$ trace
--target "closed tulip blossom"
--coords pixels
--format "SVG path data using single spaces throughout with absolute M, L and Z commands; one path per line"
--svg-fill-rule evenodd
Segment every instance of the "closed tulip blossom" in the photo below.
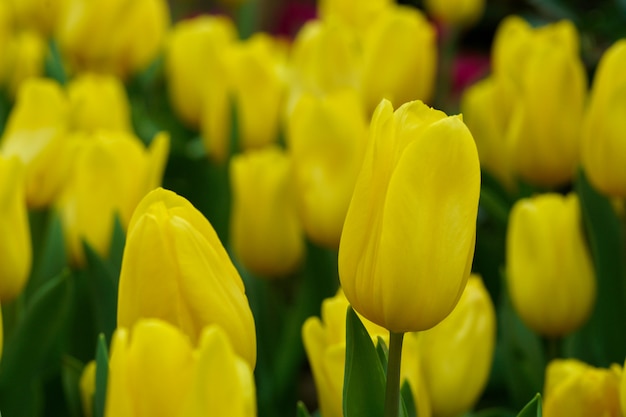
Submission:
M 473 25 L 482 17 L 484 11 L 486 0 L 426 0 L 424 5 L 429 15 L 442 22 L 449 25 L 459 27 L 467 27 Z
M 508 289 L 513 306 L 525 323 L 536 332 L 549 337 L 562 337 L 577 329 L 586 322 L 595 304 L 596 292 L 596 281 L 591 257 L 585 241 L 578 197 L 573 193 L 565 197 L 558 194 L 549 193 L 517 201 L 511 212 L 506 240 L 506 253 Z
M 232 343 L 235 351 L 253 368 L 256 361 L 256 340 L 254 320 L 248 302 L 242 280 L 210 223 L 189 201 L 171 191 L 159 188 L 146 195 L 136 208 L 129 225 L 123 258 L 119 284 L 117 320 L 118 327 L 131 327 L 142 318 L 158 318 L 166 321 L 181 329 L 187 335 L 193 344 L 197 343 L 205 326 L 216 323 L 224 329 Z

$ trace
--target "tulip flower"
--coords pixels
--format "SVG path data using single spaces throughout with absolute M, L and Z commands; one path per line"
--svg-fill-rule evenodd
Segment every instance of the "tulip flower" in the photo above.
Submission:
M 591 257 L 585 241 L 578 197 L 572 193 L 565 197 L 557 194 L 549 193 L 531 198 L 519 200 L 512 209 L 506 239 L 506 253 L 508 289 L 513 306 L 524 322 L 536 332 L 551 337 L 563 336 L 575 330 L 585 323 L 593 308 L 596 296 L 596 283 Z
M 96 363 L 93 359 L 92 361 L 88 362 L 83 369 L 79 382 L 79 386 L 81 397 L 81 403 L 83 414 L 87 417 L 92 417 L 94 404 L 93 399 L 95 391 Z
M 466 27 L 471 26 L 477 22 L 482 16 L 485 8 L 485 0 L 425 0 L 424 4 L 425 8 L 429 15 L 446 24 L 457 27 Z
M 426 330 L 443 320 L 453 309 L 462 293 L 469 275 L 474 252 L 480 181 L 480 168 L 474 140 L 459 116 L 448 116 L 418 101 L 407 103 L 394 112 L 390 101 L 383 100 L 372 117 L 369 143 L 343 228 L 339 250 L 339 276 L 346 296 L 356 311 L 375 323 L 395 333 Z
M 331 20 L 329 19 L 339 20 L 357 32 L 361 33 L 366 31 L 371 22 L 375 19 L 388 8 L 395 4 L 389 0 L 368 0 L 364 1 L 346 0 L 320 0 L 318 3 L 318 12 L 321 18 L 325 20 Z
M 231 186 L 232 192 L 231 237 L 234 254 L 249 271 L 266 278 L 282 276 L 294 271 L 300 264 L 304 256 L 304 236 L 298 215 L 291 173 L 291 162 L 288 156 L 277 147 L 270 147 L 265 149 L 238 155 L 232 158 L 230 168 Z
M 472 275 L 456 307 L 441 323 L 429 330 L 418 334 L 418 350 L 424 374 L 424 384 L 431 400 L 433 415 L 437 417 L 452 417 L 459 416 L 472 408 L 485 388 L 491 369 L 495 345 L 496 327 L 495 309 L 490 297 L 479 276 Z
M 312 371 L 317 391 L 320 413 L 324 417 L 343 417 L 342 404 L 345 361 L 346 338 L 346 311 L 349 305 L 348 301 L 340 289 L 335 296 L 324 300 L 321 309 L 321 319 L 317 317 L 311 317 L 306 320 L 302 329 L 302 335 L 305 349 Z M 426 387 L 424 383 L 418 353 L 414 340 L 407 339 L 403 349 L 404 353 L 401 375 L 403 380 L 408 380 L 417 409 L 419 417 L 427 417 L 431 416 L 430 403 Z M 388 332 L 383 328 L 361 317 L 363 323 L 375 343 L 379 336 L 388 343 Z
M 622 377 L 622 367 L 616 364 L 607 369 L 593 367 L 575 359 L 557 359 L 550 362 L 546 370 L 546 374 L 542 412 L 544 417 L 585 417 L 590 416 L 621 417 L 619 391 L 620 378 Z
M 13 9 L 17 23 L 20 27 L 34 30 L 47 37 L 54 31 L 60 14 L 63 7 L 65 7 L 66 0 L 58 0 L 54 1 L 46 0 L 10 0 L 5 3 L 10 5 Z
M 626 415 L 626 372 L 623 371 L 624 367 L 623 367 L 622 370 L 622 374 L 620 384 L 620 401 L 622 413 L 622 415 Z M 625 367 L 626 365 L 626 361 L 624 365 Z
M 306 233 L 315 243 L 332 248 L 338 248 L 341 232 L 356 180 L 363 158 L 367 137 L 367 125 L 361 102 L 353 89 L 320 97 L 305 93 L 297 103 L 287 123 L 287 139 L 292 160 L 300 215 Z
M 245 292 L 242 280 L 208 220 L 184 198 L 170 191 L 159 188 L 145 196 L 135 210 L 128 229 L 119 282 L 117 327 L 130 327 L 142 318 L 160 318 L 180 328 L 194 344 L 199 340 L 204 327 L 210 324 L 219 324 L 228 335 L 237 353 L 253 368 L 256 360 L 256 341 L 254 321 Z
M 0 154 L 0 302 L 10 301 L 19 295 L 26 284 L 31 268 L 32 253 L 30 232 L 24 187 L 24 169 L 18 158 L 14 157 L 5 158 Z
M 169 137 L 165 134 L 160 134 L 155 137 L 149 149 L 145 149 L 140 140 L 132 134 L 120 131 L 100 131 L 91 135 L 78 135 L 74 138 L 77 148 L 73 153 L 73 163 L 71 175 L 59 198 L 57 204 L 64 230 L 66 241 L 72 261 L 76 266 L 84 265 L 83 241 L 87 242 L 100 256 L 107 257 L 113 230 L 115 215 L 119 216 L 121 223 L 124 228 L 128 225 L 134 209 L 146 193 L 160 185 L 169 149 Z
M 626 60 L 626 40 L 622 39 L 610 47 L 604 54 L 601 59 L 594 77 L 589 104 L 587 109 L 583 126 L 581 158 L 584 170 L 593 186 L 603 193 L 622 199 L 626 198 L 626 161 L 624 157 L 626 153 L 626 138 L 623 133 L 626 125 L 622 116 L 626 104 L 626 100 L 621 92 L 626 86 L 626 75 L 623 70 Z
M 25 80 L 42 76 L 44 75 L 44 63 L 47 51 L 47 47 L 46 40 L 39 33 L 29 30 L 23 30 L 13 34 L 6 49 L 3 53 L 9 62 L 5 82 L 8 88 L 9 94 L 14 97 Z
M 434 88 L 437 56 L 435 29 L 420 11 L 414 8 L 405 6 L 396 6 L 388 9 L 372 22 L 363 41 L 363 72 L 360 86 L 364 99 L 366 108 L 371 112 L 383 98 L 390 100 L 395 107 L 412 100 L 430 101 Z
M 179 329 L 166 322 L 155 319 L 145 319 L 136 323 L 131 329 L 118 328 L 113 336 L 108 377 L 105 411 L 105 417 L 192 416 L 216 416 L 251 417 L 256 416 L 256 397 L 252 370 L 248 363 L 236 354 L 225 332 L 217 325 L 205 326 L 197 342 L 192 341 Z

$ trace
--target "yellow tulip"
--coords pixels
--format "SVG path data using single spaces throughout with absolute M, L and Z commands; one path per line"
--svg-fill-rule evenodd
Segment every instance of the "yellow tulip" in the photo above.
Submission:
M 587 320 L 594 306 L 596 295 L 596 283 L 591 257 L 585 242 L 578 197 L 572 193 L 566 197 L 550 193 L 531 198 L 519 200 L 511 211 L 506 240 L 507 279 L 509 292 L 513 306 L 525 323 L 536 332 L 551 337 L 563 336 L 577 329 Z
M 623 371 L 624 368 L 622 368 L 622 374 L 620 384 L 620 401 L 622 413 L 623 416 L 626 416 L 626 372 Z M 626 367 L 626 363 L 625 361 L 624 367 Z
M 60 14 L 65 4 L 66 0 L 9 0 L 7 3 L 11 5 L 15 13 L 16 21 L 20 27 L 32 29 L 37 31 L 43 35 L 48 36 L 54 31 Z
M 469 279 L 463 294 L 454 310 L 438 325 L 418 335 L 418 350 L 422 363 L 425 385 L 429 394 L 434 417 L 453 417 L 461 415 L 472 408 L 482 393 L 488 380 L 492 364 L 495 345 L 496 327 L 495 310 L 489 294 L 484 286 L 480 277 L 473 275 Z
M 626 138 L 623 133 L 626 126 L 623 115 L 626 108 L 626 100 L 621 92 L 626 88 L 626 75 L 623 70 L 626 60 L 626 39 L 622 39 L 614 44 L 606 51 L 601 59 L 595 74 L 589 103 L 584 120 L 581 149 L 582 165 L 591 183 L 601 192 L 622 199 L 626 198 Z
M 22 165 L 16 157 L 5 158 L 0 153 L 0 302 L 11 301 L 20 294 L 26 283 L 31 269 L 32 253 L 30 232 L 24 187 L 24 170 Z M 1 327 L 0 329 L 0 352 L 1 348 Z
M 55 35 L 63 56 L 67 59 L 70 69 L 76 72 L 85 71 L 94 71 L 114 74 L 124 79 L 144 69 L 154 60 L 161 49 L 170 20 L 168 6 L 166 0 L 135 0 L 131 2 L 124 0 L 67 0 L 67 3 L 60 14 Z
M 304 256 L 304 236 L 298 215 L 291 173 L 291 162 L 288 156 L 276 146 L 254 151 L 232 157 L 230 169 L 232 195 L 231 227 L 231 241 L 236 258 L 251 272 L 267 278 L 282 276 L 294 271 L 300 264 Z
M 321 97 L 309 94 L 302 95 L 287 122 L 287 139 L 292 159 L 300 216 L 307 234 L 314 243 L 337 249 L 343 225 L 358 173 L 362 164 L 367 138 L 367 123 L 361 102 L 354 90 L 346 90 Z
M 74 137 L 77 149 L 73 153 L 73 163 L 71 175 L 57 202 L 68 248 L 73 263 L 79 266 L 85 264 L 85 255 L 83 251 L 83 241 L 87 242 L 99 255 L 107 257 L 112 235 L 115 215 L 119 215 L 123 228 L 128 225 L 134 209 L 146 193 L 160 185 L 168 154 L 169 140 L 167 134 L 160 134 L 155 137 L 149 149 L 145 149 L 140 140 L 132 134 L 120 131 L 100 131 L 94 134 Z
M 609 369 L 593 367 L 575 359 L 557 359 L 550 362 L 547 368 L 544 391 L 543 416 L 548 417 L 586 417 L 590 416 L 615 417 L 621 417 L 619 391 L 620 378 L 622 377 L 622 367 L 616 364 Z
M 4 59 L 8 59 L 12 63 L 8 65 L 10 71 L 6 75 L 6 82 L 10 96 L 15 96 L 23 82 L 28 79 L 39 77 L 44 75 L 44 63 L 47 52 L 47 46 L 46 41 L 39 33 L 28 30 L 24 30 L 13 34 L 7 49 L 4 53 L 6 54 Z
M 365 31 L 374 19 L 387 8 L 391 7 L 395 3 L 390 0 L 368 0 L 364 1 L 346 0 L 320 0 L 318 3 L 318 13 L 323 20 L 335 19 L 339 20 L 356 31 L 361 32 Z
M 394 113 L 391 102 L 383 100 L 372 117 L 369 143 L 344 225 L 339 250 L 339 276 L 346 296 L 356 310 L 370 320 L 394 332 L 420 331 L 433 327 L 451 312 L 461 295 L 469 276 L 474 252 L 480 181 L 480 168 L 474 140 L 459 116 L 450 117 L 417 101 L 405 104 Z
M 302 329 L 303 342 L 312 371 L 317 391 L 320 414 L 326 417 L 343 417 L 342 402 L 345 363 L 346 335 L 346 313 L 349 303 L 340 289 L 335 296 L 324 300 L 321 309 L 321 320 L 317 317 L 311 317 L 306 320 Z M 419 417 L 431 417 L 429 397 L 424 384 L 416 343 L 411 337 L 407 337 L 403 346 L 403 357 L 401 373 L 401 379 L 409 381 Z M 389 334 L 387 330 L 361 317 L 360 318 L 375 343 L 379 336 L 388 343 Z
M 485 8 L 485 0 L 425 0 L 424 5 L 428 14 L 432 16 L 436 19 L 449 25 L 459 27 L 466 27 L 474 25 L 482 16 Z
M 429 101 L 434 89 L 437 55 L 435 29 L 418 9 L 405 6 L 396 6 L 386 10 L 370 26 L 363 42 L 363 70 L 361 88 L 366 107 L 371 112 L 383 98 L 390 100 L 395 107 L 412 100 Z
M 81 403 L 83 414 L 87 417 L 92 417 L 94 404 L 93 399 L 95 391 L 96 366 L 96 362 L 93 360 L 88 363 L 84 366 L 79 382 L 79 386 L 81 397 Z
M 68 146 L 65 136 L 67 128 L 68 106 L 67 100 L 60 86 L 54 81 L 43 79 L 33 79 L 25 82 L 18 94 L 15 106 L 9 116 L 0 147 L 0 151 L 5 155 L 16 155 L 21 159 L 26 168 L 26 194 L 29 207 L 41 207 L 49 205 L 56 196 L 67 174 L 69 162 L 67 155 Z
M 219 416 L 248 417 L 256 416 L 256 398 L 252 368 L 236 354 L 224 331 L 217 325 L 204 327 L 197 343 L 191 340 L 177 328 L 166 322 L 155 319 L 145 319 L 136 323 L 130 332 L 127 328 L 118 328 L 113 337 L 109 367 L 105 412 L 106 417 L 182 417 Z
M 205 217 L 185 199 L 170 191 L 159 188 L 149 193 L 136 208 L 129 226 L 124 251 L 119 284 L 117 321 L 119 327 L 129 327 L 142 318 L 160 318 L 180 328 L 194 344 L 199 340 L 204 326 L 215 323 L 223 327 L 233 344 L 235 350 L 253 368 L 256 360 L 256 341 L 254 321 L 245 292 L 242 280 L 212 227 Z

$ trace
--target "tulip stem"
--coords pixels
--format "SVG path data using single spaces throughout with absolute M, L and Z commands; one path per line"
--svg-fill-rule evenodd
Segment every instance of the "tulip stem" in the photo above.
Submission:
M 404 333 L 398 333 L 390 332 L 386 387 L 385 404 L 385 417 L 399 417 L 400 395 L 400 376 L 401 360 L 402 346 Z

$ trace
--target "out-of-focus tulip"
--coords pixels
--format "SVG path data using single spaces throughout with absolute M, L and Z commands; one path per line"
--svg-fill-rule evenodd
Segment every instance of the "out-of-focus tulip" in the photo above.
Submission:
M 482 17 L 485 6 L 485 0 L 425 0 L 424 5 L 429 15 L 440 21 L 452 26 L 461 27 L 467 27 L 473 25 Z
M 601 59 L 594 77 L 594 81 L 583 127 L 581 157 L 585 172 L 594 186 L 603 193 L 622 199 L 626 198 L 626 137 L 624 133 L 626 126 L 626 122 L 623 115 L 626 110 L 626 99 L 622 93 L 626 88 L 626 72 L 622 70 L 626 67 L 626 39 L 622 39 L 610 47 L 605 53 Z
M 42 207 L 50 204 L 57 194 L 68 172 L 67 143 L 65 136 L 67 128 L 68 106 L 67 100 L 60 86 L 54 81 L 43 79 L 34 79 L 26 81 L 18 94 L 16 104 L 9 116 L 0 146 L 0 151 L 5 155 L 16 155 L 21 159 L 26 168 L 26 194 L 29 207 Z
M 512 209 L 507 233 L 506 250 L 508 288 L 513 306 L 525 323 L 536 332 L 551 337 L 563 336 L 577 329 L 587 320 L 594 306 L 596 295 L 596 284 L 592 261 L 584 237 L 578 197 L 573 193 L 565 197 L 558 194 L 548 193 L 531 198 L 519 200 Z
M 42 76 L 44 72 L 44 63 L 47 50 L 47 45 L 45 40 L 39 33 L 28 30 L 24 30 L 15 33 L 9 42 L 8 49 L 4 51 L 5 57 L 10 63 L 5 82 L 11 95 L 15 96 L 23 82 L 28 79 Z
M 96 366 L 96 362 L 93 360 L 86 364 L 83 370 L 79 381 L 79 385 L 81 398 L 81 403 L 83 414 L 87 417 L 92 417 L 94 404 L 93 399 L 95 391 Z
M 493 46 L 494 75 L 502 91 L 506 90 L 512 111 L 505 131 L 510 162 L 518 176 L 532 184 L 543 186 L 558 186 L 570 181 L 579 162 L 580 133 L 587 87 L 584 67 L 579 54 L 579 38 L 575 27 L 570 21 L 563 21 L 534 29 L 520 17 L 509 17 L 502 22 L 498 29 Z M 491 107 L 483 110 L 493 112 Z
M 154 60 L 161 49 L 169 24 L 169 9 L 166 0 L 135 0 L 131 2 L 124 0 L 67 0 L 67 3 L 60 14 L 56 34 L 56 38 L 63 55 L 68 61 L 70 68 L 75 71 L 94 71 L 114 74 L 120 77 L 125 78 L 144 69 Z
M 147 193 L 160 185 L 169 149 L 169 137 L 163 133 L 156 136 L 152 142 L 149 149 L 145 149 L 140 140 L 130 133 L 119 131 L 100 131 L 91 135 L 82 135 L 72 138 L 76 143 L 76 149 L 73 153 L 72 171 L 57 203 L 70 255 L 74 264 L 82 265 L 86 262 L 83 247 L 83 240 L 103 257 L 107 257 L 113 231 L 115 215 L 118 215 L 123 227 L 128 225 L 133 212 L 138 203 Z
M 349 303 L 340 289 L 336 295 L 323 301 L 321 309 L 321 320 L 317 317 L 311 317 L 306 320 L 302 329 L 303 342 L 312 371 L 317 391 L 320 413 L 325 417 L 343 417 L 342 403 L 345 361 L 346 337 L 346 313 Z M 401 373 L 402 380 L 408 380 L 410 385 L 419 417 L 430 417 L 431 413 L 429 398 L 423 380 L 420 362 L 415 343 L 417 341 L 407 337 L 403 346 L 403 357 Z M 374 342 L 380 337 L 387 342 L 389 334 L 387 330 L 361 317 L 363 323 Z
M 396 6 L 386 10 L 371 24 L 363 43 L 363 70 L 361 88 L 366 107 L 371 112 L 383 98 L 390 100 L 395 107 L 412 100 L 429 101 L 434 89 L 437 54 L 435 29 L 418 9 L 404 6 Z
M 10 0 L 6 3 L 10 4 L 14 11 L 17 23 L 21 27 L 35 30 L 46 36 L 51 34 L 55 28 L 60 14 L 67 0 Z
M 232 69 L 234 96 L 239 126 L 239 146 L 242 150 L 246 150 L 263 147 L 277 141 L 279 130 L 279 121 L 285 89 L 285 62 L 286 54 L 277 41 L 268 35 L 259 33 L 254 35 L 248 40 L 241 43 L 234 49 Z
M 390 0 L 368 0 L 364 1 L 346 0 L 320 0 L 318 3 L 318 12 L 321 18 L 326 20 L 333 19 L 339 20 L 356 31 L 360 33 L 364 32 L 374 19 L 387 8 L 391 7 L 395 3 Z
M 191 416 L 219 416 L 248 417 L 256 416 L 256 396 L 252 370 L 249 364 L 235 353 L 226 333 L 217 325 L 203 327 L 197 341 L 192 341 L 179 329 L 164 321 L 153 319 L 145 319 L 136 323 L 130 332 L 125 328 L 118 328 L 113 336 L 108 378 L 105 411 L 106 417 Z
M 332 248 L 338 247 L 343 225 L 354 187 L 363 159 L 367 138 L 367 123 L 361 102 L 353 90 L 346 90 L 320 97 L 305 93 L 297 103 L 287 123 L 287 137 L 292 160 L 301 220 L 308 236 L 316 243 Z
M 31 269 L 32 252 L 30 231 L 24 187 L 24 177 L 23 166 L 17 157 L 4 158 L 0 153 L 0 302 L 10 301 L 19 295 L 25 285 Z
M 575 359 L 557 359 L 550 362 L 547 368 L 544 391 L 543 416 L 548 417 L 586 417 L 591 416 L 614 417 L 621 417 L 619 391 L 620 378 L 622 377 L 622 367 L 616 364 L 609 369 L 593 367 Z
M 242 280 L 208 220 L 184 198 L 170 191 L 159 188 L 151 192 L 140 202 L 133 215 L 128 230 L 120 277 L 118 299 L 118 327 L 129 327 L 142 318 L 159 318 L 177 326 L 195 343 L 199 340 L 203 327 L 215 323 L 225 330 L 233 344 L 235 351 L 253 367 L 256 360 L 256 339 L 254 321 L 248 302 Z
M 226 101 L 221 107 L 229 107 L 226 86 L 229 82 L 227 63 L 227 55 L 237 37 L 236 30 L 232 21 L 225 17 L 213 16 L 200 16 L 195 18 L 181 21 L 175 25 L 168 36 L 165 54 L 165 67 L 168 84 L 168 93 L 174 110 L 184 123 L 193 128 L 199 128 L 204 102 L 204 98 L 208 90 L 219 89 L 213 96 L 223 96 L 219 99 L 214 98 L 215 103 L 210 103 L 214 106 L 221 101 Z M 229 119 L 221 123 L 230 123 Z
M 626 361 L 622 370 L 622 374 L 620 384 L 620 401 L 622 413 L 623 416 L 626 416 L 626 371 L 625 373 L 624 369 L 626 366 Z
M 290 159 L 279 147 L 270 147 L 261 150 L 240 154 L 232 158 L 230 167 L 231 187 L 233 196 L 231 220 L 231 241 L 236 258 L 251 272 L 266 278 L 283 276 L 295 270 L 301 262 L 305 252 L 304 235 L 298 215 Z
M 440 323 L 431 329 L 417 335 L 419 355 L 421 359 L 425 385 L 430 397 L 433 415 L 437 417 L 452 417 L 459 416 L 473 407 L 486 385 L 491 368 L 496 339 L 496 325 L 495 310 L 489 294 L 484 286 L 480 277 L 473 275 L 469 279 L 463 294 L 454 310 Z
M 90 131 L 101 129 L 110 130 L 132 131 L 130 116 L 130 110 L 128 100 L 124 86 L 120 80 L 114 76 L 93 73 L 81 74 L 67 85 L 67 90 L 70 106 L 70 126 L 71 130 Z
M 368 148 L 345 221 L 339 248 L 339 275 L 346 296 L 356 310 L 370 320 L 394 332 L 420 331 L 433 327 L 451 312 L 461 295 L 469 276 L 474 252 L 480 181 L 479 161 L 473 137 L 458 115 L 450 117 L 418 101 L 407 103 L 394 112 L 390 101 L 383 100 L 372 117 Z

